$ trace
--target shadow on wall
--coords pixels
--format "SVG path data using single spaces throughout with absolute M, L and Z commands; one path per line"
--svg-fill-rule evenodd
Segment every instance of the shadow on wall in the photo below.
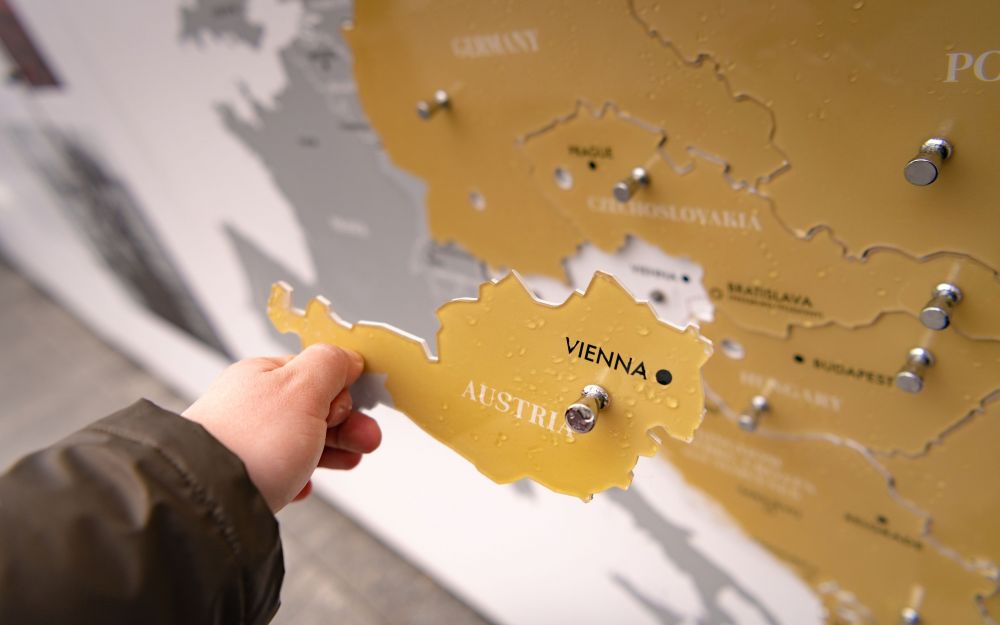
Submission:
M 128 187 L 106 162 L 79 138 L 55 129 L 34 130 L 21 127 L 8 130 L 8 137 L 33 169 L 38 172 L 58 199 L 58 204 L 99 259 L 137 303 L 177 328 L 227 357 L 231 356 L 186 284 L 177 267 L 145 216 L 144 210 Z

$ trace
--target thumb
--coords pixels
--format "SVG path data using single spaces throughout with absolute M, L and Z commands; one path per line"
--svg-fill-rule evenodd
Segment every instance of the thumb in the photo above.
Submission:
M 311 388 L 320 389 L 329 394 L 329 402 L 346 387 L 355 382 L 362 373 L 364 366 L 363 358 L 356 352 L 326 343 L 313 343 L 281 367 L 290 375 L 299 378 Z

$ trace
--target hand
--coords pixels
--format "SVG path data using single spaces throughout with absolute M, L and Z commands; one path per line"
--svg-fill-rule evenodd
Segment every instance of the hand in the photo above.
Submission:
M 375 450 L 381 442 L 381 430 L 372 418 L 354 410 L 348 386 L 358 379 L 363 369 L 363 358 L 355 352 L 327 344 L 314 344 L 295 356 L 245 359 L 230 366 L 215 380 L 206 393 L 187 409 L 182 415 L 200 424 L 243 461 L 250 477 L 275 513 L 290 502 L 307 496 L 311 489 L 310 477 L 316 468 L 353 469 L 365 454 Z

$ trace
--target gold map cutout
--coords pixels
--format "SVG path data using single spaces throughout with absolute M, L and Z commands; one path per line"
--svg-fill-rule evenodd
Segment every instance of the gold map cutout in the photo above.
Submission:
M 385 386 L 395 407 L 433 437 L 455 450 L 496 483 L 509 483 L 527 477 L 555 491 L 585 499 L 610 487 L 628 488 L 638 456 L 653 456 L 660 446 L 648 431 L 659 426 L 677 440 L 690 441 L 703 416 L 704 402 L 701 368 L 711 353 L 711 345 L 692 327 L 682 330 L 658 320 L 648 304 L 638 302 L 609 275 L 597 272 L 585 292 L 576 292 L 558 307 L 537 301 L 513 273 L 498 281 L 483 283 L 477 300 L 455 300 L 439 308 L 438 357 L 431 357 L 422 341 L 385 325 L 362 322 L 351 325 L 334 316 L 325 300 L 313 298 L 302 313 L 291 308 L 291 289 L 282 283 L 273 285 L 267 312 L 276 330 L 298 334 L 304 347 L 320 341 L 355 350 L 364 355 L 366 373 L 386 374 Z M 599 384 L 612 398 L 608 407 L 600 412 L 594 431 L 576 435 L 565 426 L 564 412 L 588 384 Z M 667 385 L 656 382 L 658 370 L 669 370 L 671 379 Z M 600 358 L 596 349 L 622 357 Z

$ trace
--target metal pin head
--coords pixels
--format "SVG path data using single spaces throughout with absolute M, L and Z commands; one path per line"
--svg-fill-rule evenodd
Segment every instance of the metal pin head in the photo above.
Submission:
M 627 180 L 623 180 L 615 184 L 613 188 L 613 196 L 619 203 L 625 203 L 629 201 L 633 193 L 632 184 Z
M 586 434 L 593 430 L 596 424 L 597 417 L 600 411 L 609 405 L 610 399 L 606 390 L 597 385 L 586 385 L 579 399 L 568 407 L 565 412 L 567 426 L 573 432 L 579 434 Z
M 643 167 L 637 167 L 632 170 L 629 176 L 615 184 L 613 188 L 613 196 L 618 202 L 625 203 L 631 199 L 639 187 L 648 185 L 650 181 L 648 173 Z
M 756 430 L 758 420 L 756 416 L 746 413 L 739 415 L 738 423 L 740 428 L 747 432 L 751 432 Z
M 934 290 L 934 296 L 947 298 L 954 303 L 957 303 L 961 301 L 963 296 L 961 291 L 958 286 L 950 283 L 939 283 Z
M 920 152 L 924 154 L 939 156 L 943 160 L 947 160 L 952 154 L 953 148 L 950 142 L 944 138 L 937 137 L 928 139 L 921 145 Z
M 906 625 L 917 625 L 922 621 L 919 614 L 913 607 L 907 607 L 901 611 L 901 621 Z
M 443 90 L 436 90 L 431 100 L 422 100 L 417 103 L 416 108 L 418 115 L 423 119 L 428 119 L 439 110 L 450 105 L 450 96 Z
M 896 374 L 895 382 L 897 387 L 905 392 L 913 394 L 919 393 L 923 387 L 923 381 L 922 377 L 911 371 L 901 371 Z
M 909 161 L 904 168 L 904 175 L 907 181 L 916 186 L 925 186 L 931 184 L 937 179 L 942 163 L 950 157 L 953 151 L 951 144 L 944 138 L 931 138 L 923 143 L 917 156 Z
M 962 291 L 956 286 L 949 283 L 941 283 L 936 286 L 931 299 L 920 312 L 920 319 L 923 325 L 929 329 L 936 330 L 943 330 L 950 325 L 951 310 L 962 298 Z
M 938 164 L 932 160 L 925 157 L 917 157 L 908 162 L 904 170 L 904 175 L 907 181 L 916 186 L 927 186 L 934 182 L 938 176 Z
M 751 432 L 756 430 L 759 421 L 762 414 L 770 410 L 770 405 L 768 399 L 762 395 L 755 395 L 751 400 L 749 408 L 742 413 L 738 419 L 739 427 L 745 431 Z
M 897 387 L 907 393 L 918 393 L 922 391 L 924 380 L 924 370 L 934 364 L 934 358 L 930 351 L 924 348 L 918 347 L 910 350 L 907 356 L 907 360 L 903 367 L 896 375 L 895 382 Z
M 920 319 L 922 324 L 929 329 L 934 330 L 942 330 L 947 328 L 950 324 L 950 319 L 949 312 L 945 307 L 930 305 L 922 309 L 920 315 Z
M 588 433 L 595 427 L 597 415 L 590 406 L 579 403 L 574 403 L 566 410 L 565 415 L 567 425 L 571 431 L 581 434 Z
M 928 350 L 922 347 L 914 347 L 908 353 L 907 358 L 908 362 L 918 364 L 927 367 L 932 366 L 935 361 L 933 354 Z

